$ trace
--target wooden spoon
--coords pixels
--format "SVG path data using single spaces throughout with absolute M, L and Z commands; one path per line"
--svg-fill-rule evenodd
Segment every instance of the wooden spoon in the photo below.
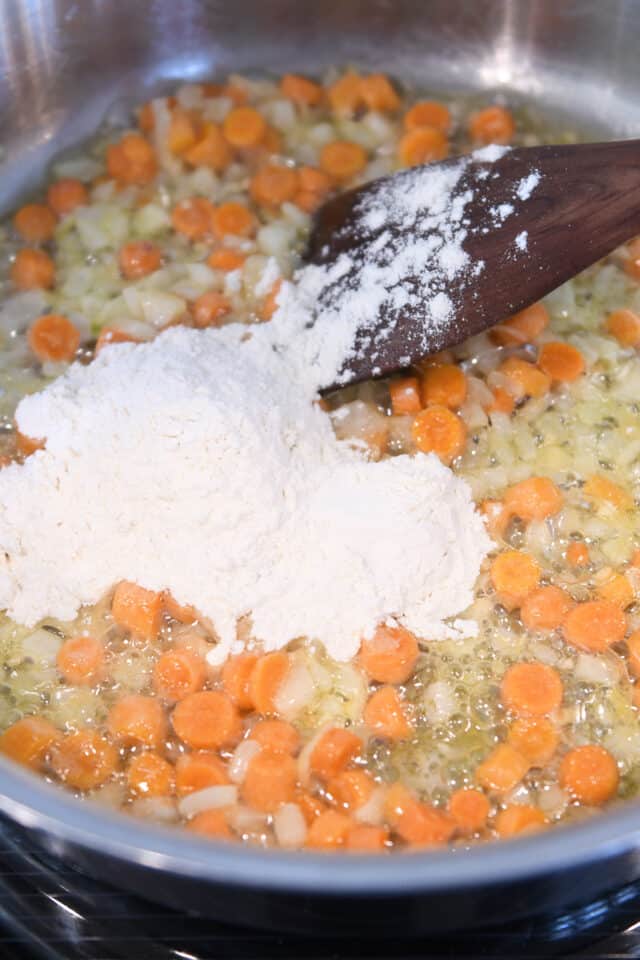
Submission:
M 477 275 L 454 281 L 448 291 L 454 308 L 446 323 L 433 325 L 425 307 L 397 308 L 386 306 L 354 335 L 355 351 L 339 376 L 339 386 L 387 374 L 455 344 L 494 325 L 536 301 L 640 232 L 640 139 L 616 142 L 512 149 L 493 162 L 470 159 L 455 191 L 472 190 L 473 197 L 464 210 L 469 232 L 461 245 L 474 264 L 484 260 L 484 267 Z M 384 225 L 374 230 L 363 230 L 358 210 L 375 196 L 381 185 L 393 185 L 408 172 L 404 171 L 347 192 L 326 203 L 317 213 L 306 256 L 314 264 L 332 264 L 343 252 L 358 261 L 366 244 L 386 230 L 401 243 L 408 230 L 390 208 Z M 361 264 L 325 292 L 334 303 L 360 279 Z M 526 200 L 514 199 L 516 190 L 533 170 L 539 174 L 539 183 Z M 420 293 L 421 276 L 414 273 L 401 277 L 401 285 Z M 501 204 L 512 204 L 513 213 L 497 224 L 492 213 Z M 422 169 L 450 169 L 461 157 Z M 516 238 L 526 232 L 526 250 L 517 251 Z

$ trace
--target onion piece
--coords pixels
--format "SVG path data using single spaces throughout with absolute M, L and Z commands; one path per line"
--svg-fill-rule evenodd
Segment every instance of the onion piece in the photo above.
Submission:
M 273 826 L 277 841 L 281 847 L 289 849 L 296 849 L 303 846 L 306 838 L 307 830 L 306 822 L 299 806 L 294 803 L 285 803 L 280 806 L 273 817 Z
M 240 784 L 244 781 L 250 761 L 261 749 L 260 745 L 256 740 L 247 739 L 240 742 L 236 748 L 233 754 L 228 767 L 228 774 L 233 783 Z
M 231 806 L 237 802 L 238 792 L 237 787 L 233 785 L 220 785 L 205 788 L 190 794 L 180 800 L 178 806 L 181 817 L 190 818 L 205 810 Z

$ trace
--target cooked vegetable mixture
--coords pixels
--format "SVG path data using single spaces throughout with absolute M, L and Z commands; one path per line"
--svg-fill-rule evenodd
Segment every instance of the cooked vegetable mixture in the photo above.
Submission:
M 632 241 L 612 257 L 504 324 L 393 379 L 348 388 L 325 401 L 338 437 L 359 445 L 371 459 L 431 450 L 469 482 L 495 543 L 468 613 L 479 623 L 478 637 L 437 641 L 382 623 L 351 664 L 337 663 L 304 638 L 268 655 L 255 648 L 214 666 L 215 625 L 165 595 L 125 582 L 70 624 L 47 620 L 31 631 L 4 618 L 0 623 L 2 753 L 90 800 L 209 837 L 274 847 L 364 851 L 406 850 L 510 837 L 582 817 L 640 790 L 640 610 L 640 523 L 635 503 L 640 494 L 640 241 Z M 2 465 L 31 456 L 42 442 L 17 433 L 12 418 L 17 401 L 63 371 L 74 360 L 89 364 L 95 353 L 123 340 L 147 340 L 172 323 L 203 328 L 232 321 L 265 322 L 275 312 L 279 281 L 269 282 L 271 257 L 285 279 L 295 271 L 314 211 L 333 193 L 402 167 L 428 162 L 487 143 L 537 143 L 543 136 L 531 121 L 499 105 L 427 100 L 402 91 L 386 77 L 349 71 L 318 82 L 290 74 L 272 82 L 231 76 L 225 84 L 188 85 L 140 107 L 130 130 L 108 128 L 83 152 L 57 163 L 49 187 L 0 228 Z

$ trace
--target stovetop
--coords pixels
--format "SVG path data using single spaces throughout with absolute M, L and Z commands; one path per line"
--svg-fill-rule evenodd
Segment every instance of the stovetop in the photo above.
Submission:
M 349 960 L 356 957 L 371 960 L 435 960 L 439 958 L 509 960 L 566 957 L 594 960 L 640 958 L 640 883 L 624 887 L 612 895 L 572 911 L 511 924 L 504 927 L 436 937 L 376 939 L 321 936 L 307 937 L 237 928 L 218 922 L 170 911 L 91 880 L 69 868 L 41 860 L 25 839 L 4 822 L 0 822 L 0 960 L 215 960 Z

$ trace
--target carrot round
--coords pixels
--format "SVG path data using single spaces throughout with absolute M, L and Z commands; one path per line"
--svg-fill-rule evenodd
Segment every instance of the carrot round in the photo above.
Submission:
M 504 605 L 510 607 L 517 607 L 538 587 L 541 574 L 539 566 L 535 560 L 528 554 L 518 551 L 509 549 L 502 552 L 494 560 L 490 569 L 490 576 L 494 587 Z
M 502 501 L 493 499 L 486 499 L 480 503 L 478 508 L 483 517 L 488 530 L 493 539 L 499 539 L 503 538 L 509 524 L 511 518 Z
M 291 100 L 297 105 L 301 107 L 312 107 L 318 105 L 323 98 L 324 92 L 322 86 L 306 77 L 294 74 L 288 73 L 281 78 L 280 85 L 280 90 L 285 97 Z
M 168 590 L 163 593 L 163 603 L 166 613 L 173 619 L 183 624 L 190 624 L 198 619 L 198 613 L 193 606 L 187 605 L 179 604 Z
M 130 791 L 139 796 L 153 797 L 170 795 L 174 789 L 174 767 L 157 753 L 148 751 L 136 755 L 131 758 L 126 771 L 127 781 Z
M 467 390 L 467 382 L 465 374 L 458 366 L 449 364 L 431 366 L 426 369 L 422 381 L 422 397 L 423 405 L 438 404 L 453 409 L 460 407 L 466 398 Z
M 54 286 L 55 278 L 55 265 L 49 254 L 37 249 L 25 248 L 18 251 L 10 269 L 10 280 L 18 290 L 49 289 Z
M 202 751 L 198 751 L 187 754 L 181 755 L 176 762 L 175 775 L 176 792 L 180 797 L 213 786 L 220 786 L 230 784 L 230 780 L 226 766 L 222 759 L 213 753 Z
M 323 171 L 315 167 L 309 166 L 301 166 L 298 170 L 298 180 L 300 189 L 304 191 L 316 194 L 321 198 L 331 191 L 332 185 L 331 178 Z
M 260 657 L 254 665 L 249 678 L 248 694 L 254 707 L 259 713 L 266 714 L 276 713 L 275 698 L 289 670 L 289 658 L 285 652 L 273 652 Z
M 153 697 L 139 694 L 130 694 L 117 701 L 109 712 L 107 724 L 110 733 L 113 738 L 127 744 L 140 744 L 151 747 L 160 746 L 166 737 L 168 728 L 165 711 L 160 701 Z
M 490 413 L 502 413 L 510 416 L 515 408 L 515 399 L 512 394 L 502 387 L 494 387 L 492 390 L 493 398 L 486 410 Z
M 137 280 L 159 269 L 162 259 L 162 255 L 160 249 L 148 241 L 130 241 L 120 249 L 118 259 L 120 270 L 124 278 L 130 280 Z
M 571 749 L 562 759 L 559 771 L 559 779 L 561 786 L 569 792 L 574 799 L 583 804 L 591 806 L 600 806 L 614 797 L 617 791 L 619 780 L 618 766 L 613 756 L 604 748 L 598 745 L 589 744 Z
M 441 405 L 433 405 L 417 414 L 412 425 L 412 436 L 417 449 L 425 453 L 433 452 L 447 465 L 463 453 L 466 441 L 466 428 L 462 420 L 454 413 L 446 407 Z
M 346 814 L 331 810 L 327 810 L 318 816 L 309 827 L 306 839 L 306 846 L 311 849 L 326 850 L 336 849 L 344 846 L 349 832 L 352 826 L 352 822 Z
M 241 653 L 228 659 L 225 663 L 222 670 L 222 683 L 225 690 L 238 709 L 243 710 L 252 710 L 254 705 L 250 693 L 249 683 L 252 672 L 258 660 L 257 655 L 249 653 Z
M 247 106 L 241 106 L 232 109 L 225 117 L 222 128 L 224 136 L 232 146 L 239 148 L 253 147 L 260 143 L 266 131 L 266 122 L 263 117 L 255 108 Z
M 626 618 L 624 613 L 617 604 L 607 600 L 593 600 L 577 604 L 568 614 L 563 625 L 563 634 L 566 641 L 577 648 L 591 652 L 602 652 L 613 644 L 621 641 L 624 637 L 626 630 Z
M 574 567 L 582 567 L 588 565 L 590 558 L 589 549 L 587 545 L 584 541 L 572 541 L 567 548 L 565 556 L 568 564 Z
M 474 788 L 462 788 L 453 792 L 449 800 L 448 811 L 454 822 L 459 833 L 466 835 L 472 835 L 481 831 L 485 828 L 490 810 L 490 804 L 485 794 L 481 791 Z
M 175 702 L 182 699 L 186 696 L 199 690 L 204 684 L 206 677 L 206 665 L 204 659 L 187 649 L 176 649 L 165 652 L 156 662 L 153 673 L 153 686 L 156 693 L 164 699 L 170 702 Z
M 86 187 L 80 180 L 72 178 L 63 178 L 51 184 L 47 193 L 47 204 L 57 216 L 62 217 L 73 211 L 76 207 L 86 205 L 89 201 L 88 193 Z
M 111 612 L 115 622 L 120 627 L 137 636 L 151 640 L 156 638 L 161 625 L 163 606 L 163 593 L 148 590 L 128 581 L 121 581 L 116 587 L 112 601 Z
M 442 846 L 450 839 L 455 830 L 455 821 L 447 814 L 417 800 L 411 792 L 402 784 L 398 782 L 391 785 L 386 794 L 384 808 L 386 820 L 394 833 L 411 846 L 422 847 Z
M 225 813 L 223 809 L 217 808 L 203 811 L 193 817 L 187 824 L 187 829 L 196 834 L 219 840 L 231 840 L 233 836 L 227 822 Z
M 56 218 L 54 214 L 48 207 L 41 204 L 29 204 L 20 208 L 14 216 L 13 223 L 16 230 L 28 243 L 42 243 L 52 239 L 56 226 Z
M 211 236 L 213 228 L 212 221 L 215 208 L 211 202 L 203 197 L 192 197 L 179 202 L 172 210 L 172 224 L 175 231 L 193 241 L 199 241 Z
M 544 304 L 539 302 L 519 312 L 495 327 L 490 332 L 491 339 L 496 343 L 502 346 L 520 346 L 524 344 L 533 342 L 544 330 L 548 325 L 550 320 L 548 312 Z
M 219 248 L 211 253 L 207 259 L 207 264 L 213 269 L 229 272 L 237 270 L 242 268 L 246 260 L 245 255 L 229 248 Z
M 338 181 L 348 181 L 364 170 L 367 163 L 367 154 L 364 148 L 358 144 L 348 141 L 334 141 L 325 145 L 320 152 L 319 163 L 321 169 L 329 176 Z
M 309 762 L 311 771 L 321 779 L 327 781 L 337 776 L 347 765 L 351 760 L 361 752 L 363 746 L 362 741 L 357 735 L 343 728 L 333 727 L 325 731 L 317 741 L 311 753 Z
M 299 733 L 293 725 L 280 719 L 273 718 L 259 721 L 251 728 L 250 737 L 264 748 L 276 753 L 285 753 L 294 755 L 298 752 L 301 742 Z
M 405 739 L 412 735 L 413 727 L 407 715 L 407 706 L 396 689 L 392 686 L 387 685 L 379 688 L 372 693 L 365 707 L 363 717 L 364 722 L 374 735 L 391 741 Z
M 628 577 L 623 573 L 616 573 L 605 582 L 599 584 L 595 591 L 598 598 L 608 600 L 614 603 L 624 610 L 634 602 L 635 598 L 635 591 Z
M 546 664 L 535 662 L 517 663 L 508 668 L 503 677 L 501 685 L 501 699 L 504 706 L 516 716 L 543 716 L 552 713 L 560 706 L 563 696 L 563 685 L 557 670 Z
M 141 343 L 139 339 L 123 331 L 110 327 L 103 327 L 96 342 L 95 351 L 96 357 L 105 346 L 112 344 L 128 342 L 135 343 Z
M 514 485 L 507 490 L 504 496 L 505 508 L 513 515 L 527 522 L 534 520 L 541 520 L 557 513 L 562 507 L 563 501 L 561 492 L 550 479 L 543 477 L 531 477 Z
M 207 168 L 219 173 L 225 170 L 229 165 L 232 159 L 232 151 L 221 129 L 213 123 L 205 122 L 202 127 L 201 137 L 181 155 L 183 159 L 190 166 Z
M 375 782 L 372 776 L 364 770 L 352 769 L 346 769 L 327 782 L 326 789 L 327 793 L 333 798 L 335 802 L 353 811 L 359 808 L 369 800 L 375 788 Z
M 394 112 L 400 108 L 400 99 L 389 79 L 385 74 L 379 73 L 360 78 L 360 96 L 369 110 L 380 112 Z
M 60 732 L 49 722 L 39 717 L 32 716 L 21 719 L 10 726 L 0 735 L 0 752 L 15 762 L 33 769 L 38 769 L 43 763 L 49 750 L 61 736 Z
M 191 312 L 195 326 L 200 329 L 215 326 L 219 326 L 221 322 L 231 311 L 231 303 L 225 295 L 218 291 L 213 290 L 206 292 L 197 298 L 193 303 L 191 307 Z
M 476 782 L 485 789 L 501 793 L 509 792 L 520 782 L 529 770 L 530 765 L 527 759 L 518 751 L 508 744 L 499 744 L 494 749 L 476 769 L 475 774 Z
M 110 177 L 124 185 L 145 185 L 153 181 L 157 172 L 157 162 L 154 150 L 147 140 L 139 133 L 126 133 L 118 143 L 109 146 L 106 153 L 107 171 Z
M 541 809 L 529 805 L 519 804 L 513 804 L 507 806 L 497 814 L 495 821 L 495 829 L 499 837 L 506 838 L 522 834 L 537 832 L 545 826 L 547 821 Z
M 173 728 L 179 739 L 194 749 L 215 749 L 235 745 L 241 737 L 242 727 L 239 715 L 230 698 L 222 691 L 200 691 L 189 694 L 177 703 L 172 715 Z
M 621 346 L 626 347 L 635 347 L 640 346 L 640 316 L 632 310 L 624 308 L 613 312 L 609 314 L 605 322 L 605 331 L 617 339 Z
M 91 685 L 97 682 L 100 678 L 104 664 L 104 648 L 102 643 L 95 638 L 86 636 L 77 636 L 66 640 L 59 649 L 56 662 L 58 670 L 67 682 L 77 685 Z
M 541 766 L 549 762 L 555 753 L 559 743 L 559 735 L 553 723 L 547 717 L 523 717 L 514 721 L 509 728 L 507 740 L 509 745 L 524 757 L 531 765 Z
M 264 321 L 270 320 L 273 316 L 278 308 L 278 301 L 280 292 L 282 285 L 282 278 L 278 278 L 275 282 L 262 303 L 258 312 L 259 318 Z
M 118 765 L 118 752 L 113 744 L 93 730 L 82 730 L 66 736 L 56 742 L 51 748 L 50 765 L 53 771 L 62 782 L 71 787 L 80 790 L 92 789 L 106 782 L 116 772 Z
M 437 101 L 422 101 L 413 105 L 405 114 L 403 118 L 403 124 L 406 131 L 410 131 L 422 127 L 432 127 L 447 135 L 451 127 L 452 121 L 450 110 L 442 103 Z
M 616 509 L 625 510 L 631 509 L 634 503 L 633 499 L 628 492 L 621 487 L 621 486 L 602 474 L 595 474 L 588 477 L 581 491 L 585 497 L 596 502 L 606 502 Z
M 418 642 L 414 634 L 402 627 L 381 624 L 371 636 L 362 640 L 359 656 L 359 662 L 369 678 L 380 683 L 400 684 L 408 680 L 412 674 L 419 655 Z
M 586 365 L 582 353 L 576 348 L 569 344 L 562 342 L 547 342 L 541 346 L 538 357 L 538 365 L 543 372 L 550 376 L 553 381 L 560 381 L 571 382 L 577 379 L 584 373 Z
M 322 813 L 329 809 L 324 800 L 315 793 L 310 790 L 298 786 L 295 792 L 294 802 L 299 806 L 305 819 L 306 824 L 309 825 Z
M 250 237 L 255 231 L 257 226 L 257 220 L 244 204 L 230 201 L 222 204 L 215 208 L 212 217 L 212 223 L 214 236 L 221 240 L 228 236 Z
M 348 831 L 345 840 L 346 849 L 356 852 L 363 853 L 373 853 L 382 852 L 388 847 L 389 839 L 389 832 L 386 827 L 361 824 L 353 825 Z
M 259 205 L 267 207 L 276 207 L 285 202 L 293 200 L 298 189 L 299 182 L 297 171 L 289 167 L 275 164 L 267 164 L 259 169 L 253 177 L 250 183 L 250 194 L 254 201 Z
M 553 630 L 561 626 L 566 616 L 573 605 L 571 598 L 565 591 L 554 585 L 540 587 L 529 595 L 521 604 L 520 617 L 525 627 L 529 630 Z
M 60 362 L 72 360 L 80 344 L 80 333 L 73 323 L 66 317 L 58 314 L 47 314 L 38 318 L 29 329 L 27 339 L 29 347 L 41 362 L 53 361 Z
M 515 132 L 515 123 L 511 112 L 502 106 L 494 105 L 474 113 L 470 118 L 468 128 L 470 137 L 475 143 L 484 144 L 494 143 L 499 144 L 508 144 L 512 139 Z
M 507 358 L 498 368 L 500 372 L 514 383 L 524 395 L 536 398 L 541 397 L 548 393 L 551 385 L 551 378 L 533 364 L 514 356 Z
M 363 105 L 362 94 L 361 77 L 352 70 L 344 74 L 328 88 L 327 94 L 332 111 L 342 116 L 351 116 Z
M 419 413 L 423 406 L 420 394 L 420 386 L 417 377 L 406 377 L 401 379 L 396 380 L 389 382 L 389 391 L 393 415 L 402 415 Z
M 194 145 L 198 138 L 199 130 L 194 118 L 190 112 L 177 106 L 171 110 L 171 115 L 167 137 L 167 145 L 170 152 L 177 155 L 184 154 L 188 149 Z
M 432 126 L 421 126 L 408 131 L 401 137 L 398 146 L 398 159 L 403 166 L 408 167 L 435 162 L 446 158 L 449 152 L 449 142 L 442 130 Z
M 244 780 L 241 787 L 242 801 L 254 809 L 272 814 L 282 804 L 293 800 L 297 781 L 297 766 L 295 760 L 287 754 L 262 748 L 249 762 Z

